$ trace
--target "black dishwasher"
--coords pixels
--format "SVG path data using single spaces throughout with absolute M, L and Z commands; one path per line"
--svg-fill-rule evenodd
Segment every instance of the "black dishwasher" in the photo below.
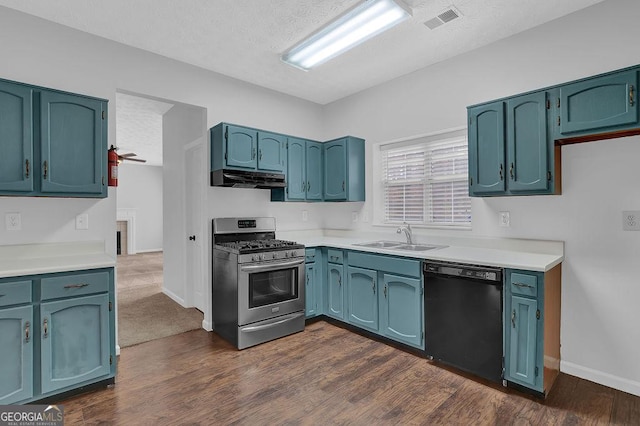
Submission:
M 426 353 L 428 357 L 495 382 L 500 382 L 503 376 L 503 269 L 497 268 L 450 263 L 424 262 L 425 325 Z

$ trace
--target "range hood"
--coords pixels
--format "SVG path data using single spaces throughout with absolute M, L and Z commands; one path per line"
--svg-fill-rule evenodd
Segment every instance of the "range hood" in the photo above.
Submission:
M 286 188 L 285 175 L 278 173 L 254 171 L 246 171 L 226 169 L 211 171 L 210 178 L 210 186 L 217 186 L 243 188 Z

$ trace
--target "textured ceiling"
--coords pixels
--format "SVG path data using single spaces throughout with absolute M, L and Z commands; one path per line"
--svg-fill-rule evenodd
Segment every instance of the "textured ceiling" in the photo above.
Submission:
M 162 128 L 163 114 L 173 107 L 172 104 L 121 93 L 116 93 L 116 139 L 118 146 L 118 153 L 123 154 L 131 152 L 137 154 L 136 158 L 148 160 L 146 165 L 162 166 Z M 127 164 L 144 164 L 138 162 L 128 161 Z
M 358 2 L 359 0 L 127 0 L 0 0 L 2 5 L 71 27 L 285 93 L 318 103 L 325 104 L 424 67 L 517 33 L 602 1 L 596 0 L 420 0 L 405 1 L 413 8 L 413 18 L 307 73 L 280 62 L 280 55 L 298 41 Z M 453 4 L 464 16 L 432 31 L 422 24 Z

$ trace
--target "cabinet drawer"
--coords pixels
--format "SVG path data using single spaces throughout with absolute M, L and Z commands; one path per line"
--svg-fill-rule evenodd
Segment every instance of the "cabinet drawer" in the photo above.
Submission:
M 349 265 L 352 266 L 362 267 L 379 271 L 383 271 L 406 276 L 420 277 L 421 273 L 421 262 L 417 260 L 391 256 L 375 255 L 359 252 L 350 252 L 349 257 Z
M 30 303 L 32 299 L 32 281 L 28 280 L 29 281 L 23 281 L 0 283 L 0 307 L 28 303 Z
M 316 249 L 314 248 L 307 248 L 305 251 L 305 262 L 308 263 L 315 262 L 316 258 Z
M 328 262 L 333 263 L 343 264 L 343 253 L 341 250 L 329 249 L 328 250 Z
M 66 275 L 62 275 L 53 277 L 43 278 L 41 282 L 41 299 L 46 300 L 59 298 L 63 298 L 109 291 L 109 273 L 105 271 L 93 272 L 80 274 Z
M 520 295 L 533 297 L 537 297 L 537 276 L 533 275 L 518 273 L 512 273 L 510 280 L 510 287 L 512 295 Z

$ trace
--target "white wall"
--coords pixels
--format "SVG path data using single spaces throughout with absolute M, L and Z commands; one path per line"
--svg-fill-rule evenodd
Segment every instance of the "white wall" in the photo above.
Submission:
M 640 210 L 640 169 L 636 166 L 640 153 L 640 136 L 562 147 L 563 194 L 559 196 L 514 197 L 474 199 L 472 203 L 473 231 L 458 231 L 464 235 L 562 240 L 566 242 L 563 275 L 561 355 L 563 371 L 640 395 L 640 313 L 636 307 L 640 294 L 636 267 L 640 250 L 640 233 L 622 231 L 622 210 Z M 629 54 L 640 39 L 640 3 L 633 0 L 609 0 L 532 30 L 411 74 L 328 105 L 325 109 L 327 138 L 349 133 L 367 139 L 367 203 L 361 208 L 373 217 L 371 168 L 372 144 L 466 125 L 466 106 L 640 63 L 638 55 Z M 390 233 L 395 229 L 373 227 L 369 224 L 350 225 L 348 218 L 355 206 L 344 205 L 336 208 L 325 223 L 329 227 L 383 230 Z M 498 211 L 511 211 L 511 228 L 498 227 Z M 429 235 L 444 232 L 418 230 L 418 240 L 425 241 Z
M 137 252 L 162 251 L 163 245 L 163 196 L 162 191 L 163 187 L 162 166 L 135 165 L 124 162 L 118 166 L 117 209 L 130 209 L 136 212 L 135 229 L 135 246 Z

